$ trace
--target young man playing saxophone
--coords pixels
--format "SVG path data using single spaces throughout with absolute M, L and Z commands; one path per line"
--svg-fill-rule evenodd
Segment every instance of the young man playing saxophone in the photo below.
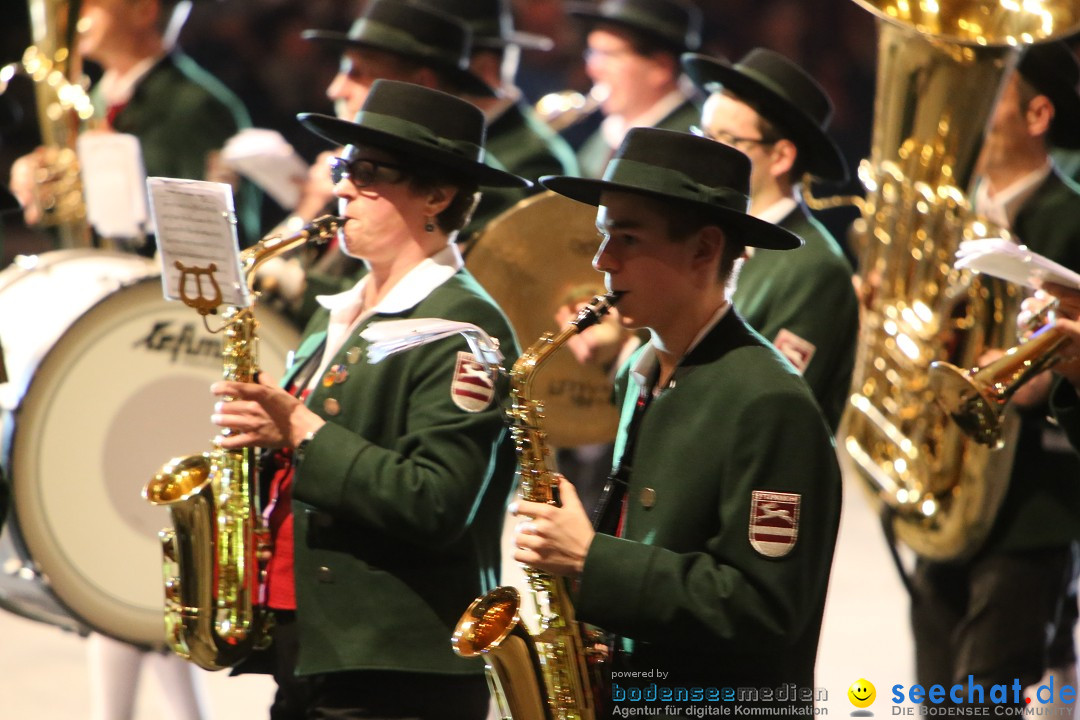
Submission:
M 653 672 L 653 680 L 614 675 L 610 698 L 616 704 L 655 689 L 658 702 L 682 688 L 701 688 L 701 697 L 675 709 L 721 701 L 722 688 L 799 688 L 792 698 L 748 702 L 773 708 L 812 704 L 815 656 L 839 517 L 840 474 L 829 429 L 805 382 L 778 351 L 742 321 L 730 301 L 734 265 L 746 245 L 788 251 L 801 243 L 786 230 L 747 215 L 750 162 L 740 151 L 704 138 L 652 128 L 631 129 L 602 179 L 542 178 L 545 187 L 598 208 L 597 226 L 604 237 L 593 266 L 605 274 L 608 290 L 620 291 L 619 320 L 628 329 L 647 329 L 652 339 L 623 366 L 615 383 L 622 411 L 613 477 L 626 483 L 622 495 L 608 495 L 611 523 L 594 530 L 570 482 L 560 482 L 562 507 L 519 501 L 515 561 L 577 580 L 576 619 L 616 634 L 611 668 L 616 673 Z

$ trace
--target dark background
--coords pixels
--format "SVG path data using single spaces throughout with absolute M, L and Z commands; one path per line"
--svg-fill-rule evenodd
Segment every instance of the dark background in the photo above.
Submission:
M 323 148 L 322 142 L 299 127 L 295 120 L 296 112 L 333 112 L 323 93 L 336 71 L 338 56 L 300 38 L 301 31 L 310 28 L 346 30 L 363 5 L 363 0 L 222 0 L 196 3 L 181 36 L 180 46 L 237 93 L 245 103 L 256 126 L 277 129 L 309 160 Z M 703 51 L 737 60 L 754 46 L 775 49 L 800 63 L 826 87 L 836 107 L 830 130 L 853 168 L 869 151 L 876 49 L 876 24 L 871 14 L 850 0 L 712 0 L 698 3 L 706 17 Z M 547 92 L 568 89 L 587 91 L 589 85 L 582 63 L 582 38 L 578 26 L 566 17 L 562 0 L 514 0 L 518 29 L 546 34 L 556 40 L 555 51 L 524 53 L 517 82 L 532 102 Z M 5 184 L 12 161 L 39 144 L 32 86 L 27 78 L 16 78 L 0 101 L 0 176 Z M 27 3 L 11 0 L 0 30 L 0 65 L 17 62 L 30 42 Z M 47 239 L 23 227 L 17 215 L 5 217 L 0 268 L 15 254 L 50 250 Z M 839 210 L 825 212 L 824 219 L 839 235 L 855 211 Z M 579 126 L 568 133 L 569 139 L 579 142 L 587 128 Z M 281 210 L 271 205 L 263 211 L 268 222 Z M 97 70 L 88 63 L 87 72 L 93 79 Z M 849 188 L 822 188 L 822 191 L 853 190 Z

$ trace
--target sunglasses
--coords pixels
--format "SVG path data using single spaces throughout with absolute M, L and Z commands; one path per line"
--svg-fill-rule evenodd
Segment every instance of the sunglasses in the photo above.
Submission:
M 345 179 L 349 179 L 356 188 L 366 188 L 378 181 L 392 184 L 402 181 L 406 175 L 404 169 L 399 165 L 366 159 L 347 159 L 339 157 L 335 157 L 330 160 L 330 172 L 332 181 L 335 185 Z

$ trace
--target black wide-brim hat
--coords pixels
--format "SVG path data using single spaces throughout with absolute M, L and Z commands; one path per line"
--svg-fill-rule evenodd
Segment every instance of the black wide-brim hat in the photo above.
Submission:
M 530 187 L 531 182 L 510 173 L 489 166 L 483 163 L 485 128 L 483 113 L 474 105 L 450 94 L 409 83 L 380 79 L 375 81 L 361 109 L 352 122 L 326 115 L 308 113 L 297 115 L 298 119 L 307 129 L 337 145 L 365 145 L 412 158 L 422 164 L 443 169 L 452 174 L 475 181 L 479 186 L 502 187 Z
M 552 191 L 586 204 L 599 205 L 601 194 L 607 191 L 625 192 L 678 202 L 703 209 L 715 216 L 719 226 L 733 231 L 738 241 L 750 246 L 778 250 L 795 249 L 803 244 L 799 237 L 773 224 L 747 214 L 751 165 L 748 157 L 736 149 L 711 140 L 686 133 L 655 128 L 635 128 L 630 130 L 600 179 L 581 178 L 566 176 L 545 176 L 540 178 L 541 184 Z
M 1054 105 L 1054 116 L 1049 135 L 1052 144 L 1067 148 L 1080 148 L 1080 94 L 1076 88 L 1080 79 L 1080 65 L 1075 55 L 1063 41 L 1054 41 L 1033 45 L 1027 48 L 1018 65 L 1018 73 L 1040 93 L 1046 95 Z
M 789 139 L 795 144 L 803 164 L 812 175 L 825 180 L 843 181 L 848 178 L 847 165 L 837 145 L 826 132 L 833 110 L 832 104 L 823 88 L 801 68 L 782 55 L 770 50 L 758 48 L 751 51 L 734 65 L 706 55 L 687 53 L 681 57 L 683 69 L 698 87 L 709 93 L 725 89 L 755 107 L 762 117 L 785 131 Z
M 316 41 L 344 50 L 350 47 L 382 51 L 424 64 L 442 73 L 464 93 L 484 97 L 493 97 L 497 93 L 479 77 L 469 70 L 471 59 L 471 32 L 463 22 L 431 7 L 402 0 L 374 0 L 353 24 L 347 33 L 321 30 L 305 30 L 302 34 L 303 39 Z
M 513 45 L 530 50 L 550 51 L 555 45 L 551 38 L 539 34 L 517 31 L 514 27 L 513 14 L 508 0 L 420 0 L 426 5 L 452 16 L 466 24 L 472 32 L 472 43 L 474 48 L 500 49 Z
M 582 20 L 590 27 L 597 24 L 613 25 L 654 39 L 677 52 L 696 50 L 701 45 L 702 18 L 700 10 L 688 0 L 602 0 L 598 3 L 567 2 L 566 7 L 568 15 Z

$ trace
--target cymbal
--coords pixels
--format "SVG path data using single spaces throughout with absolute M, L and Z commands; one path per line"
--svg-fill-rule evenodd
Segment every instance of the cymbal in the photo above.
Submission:
M 601 242 L 595 226 L 596 208 L 548 191 L 523 200 L 489 222 L 466 251 L 466 266 L 506 313 L 524 349 L 540 338 L 546 332 L 560 330 L 554 316 L 561 305 L 605 293 L 603 275 L 592 268 L 591 261 Z M 536 399 L 544 403 L 544 428 L 553 447 L 567 447 L 606 442 L 614 439 L 619 414 L 611 399 L 612 383 L 606 371 L 598 365 L 581 364 L 565 346 L 542 365 L 532 383 Z

